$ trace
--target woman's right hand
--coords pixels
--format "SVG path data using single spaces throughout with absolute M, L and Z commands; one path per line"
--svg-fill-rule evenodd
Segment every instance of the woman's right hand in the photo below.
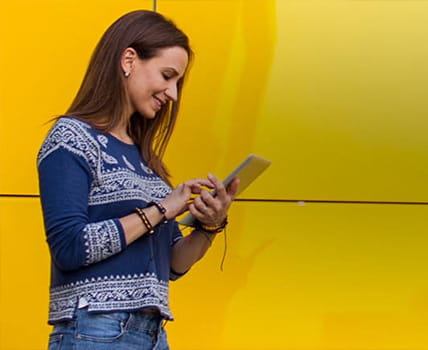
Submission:
M 166 211 L 165 215 L 166 219 L 172 219 L 188 210 L 188 202 L 192 194 L 200 194 L 203 186 L 212 189 L 214 188 L 214 184 L 208 179 L 192 179 L 194 180 L 189 180 L 178 186 L 163 200 L 160 203 L 165 207 Z

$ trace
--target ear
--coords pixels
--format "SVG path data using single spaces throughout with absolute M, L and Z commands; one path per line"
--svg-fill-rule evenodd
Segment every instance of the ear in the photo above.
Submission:
M 122 54 L 121 59 L 121 68 L 124 74 L 126 73 L 130 73 L 132 70 L 134 63 L 138 57 L 137 53 L 136 52 L 133 48 L 127 47 Z

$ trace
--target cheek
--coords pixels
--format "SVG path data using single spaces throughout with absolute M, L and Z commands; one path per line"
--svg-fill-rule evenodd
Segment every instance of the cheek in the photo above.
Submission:
M 147 95 L 147 91 L 144 83 L 143 85 L 139 80 L 130 80 L 128 86 L 128 92 L 131 99 L 135 102 L 142 99 L 143 98 Z

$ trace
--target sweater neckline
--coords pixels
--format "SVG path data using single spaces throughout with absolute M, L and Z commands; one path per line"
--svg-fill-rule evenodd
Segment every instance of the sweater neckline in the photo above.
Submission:
M 137 147 L 137 144 L 133 143 L 128 143 L 121 140 L 115 136 L 110 133 L 105 133 L 105 135 L 111 139 L 116 143 L 126 147 L 129 148 L 133 148 Z

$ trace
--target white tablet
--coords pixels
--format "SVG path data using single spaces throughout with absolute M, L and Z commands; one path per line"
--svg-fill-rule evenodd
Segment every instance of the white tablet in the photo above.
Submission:
M 226 188 L 234 178 L 237 177 L 240 179 L 239 189 L 238 187 L 237 195 L 241 194 L 262 172 L 266 170 L 271 163 L 272 162 L 268 160 L 256 155 L 250 155 L 222 182 Z M 190 213 L 183 218 L 183 219 L 179 221 L 179 224 L 187 226 L 194 226 L 196 221 L 194 216 Z

